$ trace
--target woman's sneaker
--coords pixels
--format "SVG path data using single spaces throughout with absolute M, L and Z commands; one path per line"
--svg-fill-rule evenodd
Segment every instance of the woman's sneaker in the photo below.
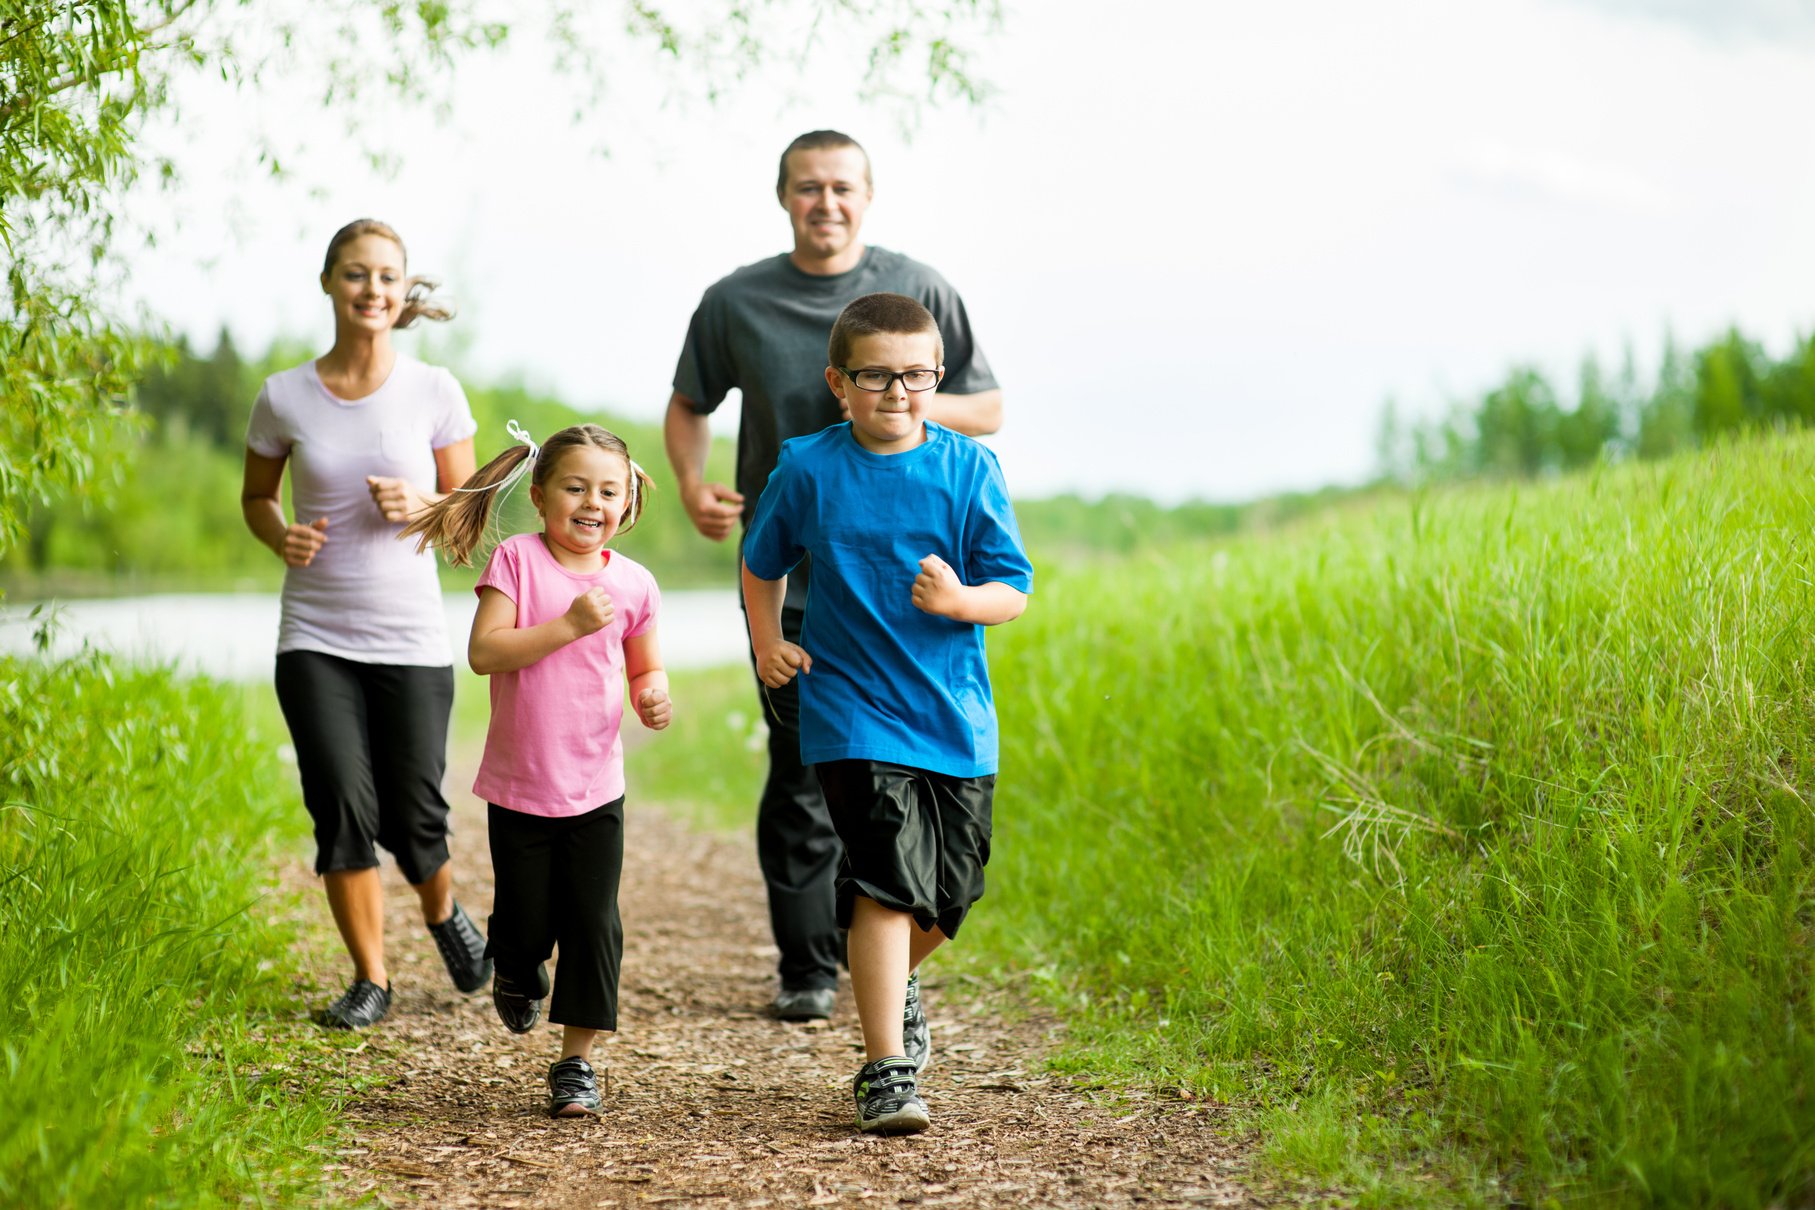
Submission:
M 366 1028 L 378 1022 L 387 1014 L 391 1001 L 390 985 L 382 988 L 367 979 L 356 979 L 341 997 L 328 1006 L 318 1017 L 319 1023 L 330 1028 L 350 1030 Z
M 920 1001 L 918 977 L 915 973 L 909 977 L 904 1007 L 903 1022 L 904 1051 L 917 1074 L 923 1071 L 930 1061 L 931 1052 L 929 1027 Z
M 459 991 L 470 994 L 481 989 L 492 974 L 492 963 L 485 956 L 485 940 L 463 908 L 455 902 L 451 915 L 443 922 L 428 926 L 452 981 Z
M 514 1033 L 523 1034 L 530 1032 L 540 1020 L 543 999 L 549 992 L 549 982 L 545 966 L 539 965 L 535 972 L 536 981 L 534 985 L 517 983 L 500 970 L 494 974 L 492 995 L 495 1009 L 502 1023 Z
M 597 1113 L 602 1103 L 594 1071 L 586 1060 L 575 1056 L 559 1060 L 550 1066 L 547 1079 L 549 1090 L 549 1117 L 577 1116 Z
M 858 1129 L 863 1132 L 901 1134 L 921 1132 L 931 1125 L 925 1103 L 918 1097 L 914 1066 L 906 1056 L 890 1056 L 866 1064 L 852 1081 Z

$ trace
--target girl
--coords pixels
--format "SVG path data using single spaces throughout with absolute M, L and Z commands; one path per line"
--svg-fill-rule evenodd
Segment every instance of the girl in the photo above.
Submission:
M 467 565 L 497 501 L 527 469 L 543 531 L 509 537 L 495 548 L 475 588 L 480 597 L 467 654 L 473 671 L 491 677 L 491 722 L 474 792 L 486 799 L 495 885 L 487 955 L 495 965 L 493 1002 L 506 1028 L 525 1034 L 535 1026 L 551 986 L 545 963 L 557 945 L 561 955 L 548 1018 L 564 1026 L 561 1055 L 548 1072 L 550 1116 L 597 1113 L 601 1096 L 588 1058 L 598 1030 L 615 1030 L 622 935 L 617 900 L 623 841 L 624 778 L 620 726 L 627 697 L 645 728 L 667 727 L 672 710 L 656 632 L 660 593 L 648 570 L 608 548 L 610 540 L 638 520 L 651 482 L 616 435 L 587 423 L 559 431 L 539 450 L 513 421 L 509 431 L 521 441 L 478 471 L 466 485 L 411 522 L 404 534 L 420 536 L 418 550 L 437 545 L 455 565 Z
M 435 283 L 407 275 L 405 249 L 396 231 L 379 221 L 362 218 L 342 228 L 330 240 L 319 281 L 332 306 L 336 338 L 327 355 L 267 378 L 254 406 L 247 431 L 242 511 L 251 532 L 286 563 L 276 661 L 276 691 L 293 740 L 318 849 L 315 866 L 353 965 L 353 982 L 319 1018 L 329 1027 L 355 1029 L 373 1025 L 387 1013 L 392 993 L 385 962 L 383 896 L 375 844 L 390 851 L 413 888 L 453 984 L 462 992 L 478 991 L 492 974 L 476 927 L 453 899 L 446 802 L 441 789 L 454 684 L 450 650 L 434 559 L 395 541 L 405 518 L 473 474 L 475 422 L 454 376 L 396 351 L 390 334 L 423 318 L 446 320 L 453 313 L 430 296 Z M 285 517 L 281 486 L 287 465 L 294 468 L 294 517 Z

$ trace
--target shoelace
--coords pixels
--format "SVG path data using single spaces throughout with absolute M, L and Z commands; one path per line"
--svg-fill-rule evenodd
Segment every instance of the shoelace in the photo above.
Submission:
M 340 1011 L 346 1016 L 364 1016 L 383 1003 L 384 990 L 372 982 L 361 980 L 350 987 L 340 1001 Z
M 448 920 L 429 929 L 445 962 L 450 963 L 470 961 L 476 943 L 482 940 L 463 912 L 457 908 Z

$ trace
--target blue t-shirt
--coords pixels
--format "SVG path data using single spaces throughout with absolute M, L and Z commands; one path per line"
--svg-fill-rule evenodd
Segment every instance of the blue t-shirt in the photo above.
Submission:
M 910 594 L 922 557 L 937 553 L 968 586 L 997 581 L 1031 592 L 1032 569 L 1020 539 L 1006 485 L 992 450 L 969 438 L 928 421 L 925 443 L 899 454 L 877 455 L 862 448 L 847 423 L 785 442 L 744 540 L 743 556 L 752 575 L 777 580 L 809 553 L 814 565 L 801 641 L 812 660 L 812 671 L 799 677 L 801 760 L 808 764 L 841 759 L 875 759 L 960 777 L 979 776 L 997 771 L 998 741 L 982 626 L 927 614 L 915 607 Z

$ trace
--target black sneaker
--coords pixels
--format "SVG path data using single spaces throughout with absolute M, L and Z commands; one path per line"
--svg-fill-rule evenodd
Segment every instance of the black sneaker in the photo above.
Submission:
M 366 979 L 356 979 L 341 997 L 328 1006 L 318 1017 L 319 1023 L 330 1028 L 349 1030 L 366 1028 L 383 1019 L 391 1003 L 391 990 L 388 984 L 383 988 Z
M 836 998 L 836 990 L 832 988 L 817 988 L 793 989 L 784 988 L 774 997 L 773 1006 L 777 1018 L 787 1021 L 827 1020 L 832 1014 Z
M 925 1103 L 918 1097 L 914 1066 L 906 1056 L 889 1056 L 865 1065 L 853 1080 L 857 1125 L 861 1132 L 900 1134 L 917 1133 L 930 1127 L 930 1120 Z
M 549 992 L 549 982 L 545 966 L 539 964 L 535 971 L 536 981 L 534 985 L 520 985 L 500 971 L 494 974 L 492 997 L 497 1014 L 504 1025 L 514 1033 L 523 1034 L 530 1032 L 540 1020 L 543 999 Z
M 920 1000 L 917 974 L 912 974 L 908 979 L 903 1018 L 903 1032 L 904 1050 L 917 1075 L 925 1069 L 931 1059 L 930 1031 Z
M 576 1056 L 559 1060 L 550 1066 L 547 1078 L 549 1090 L 549 1117 L 577 1116 L 599 1113 L 601 1098 L 593 1069 L 585 1060 Z
M 485 940 L 462 907 L 455 902 L 451 915 L 443 922 L 428 926 L 453 983 L 460 992 L 469 994 L 480 990 L 492 975 L 492 963 L 484 956 Z

